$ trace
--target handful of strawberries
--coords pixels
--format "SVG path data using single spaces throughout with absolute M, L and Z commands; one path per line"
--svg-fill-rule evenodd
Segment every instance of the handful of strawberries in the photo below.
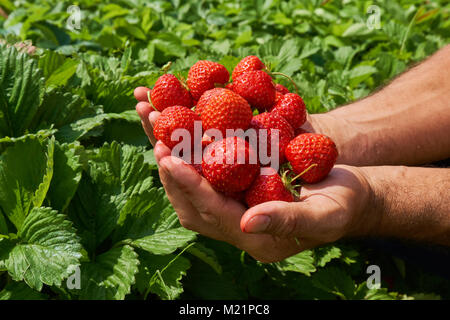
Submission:
M 153 128 L 154 136 L 175 152 L 181 145 L 182 158 L 193 165 L 196 170 L 207 179 L 216 190 L 239 201 L 244 202 L 250 207 L 269 201 L 283 201 L 292 202 L 299 196 L 298 187 L 293 182 L 298 179 L 309 184 L 320 182 L 328 175 L 336 161 L 338 153 L 335 143 L 325 135 L 306 132 L 300 128 L 306 122 L 306 108 L 303 100 L 297 93 L 290 93 L 286 87 L 273 82 L 272 77 L 276 73 L 270 73 L 257 56 L 247 56 L 238 63 L 231 76 L 225 67 L 219 63 L 203 60 L 197 62 L 190 68 L 186 83 L 181 82 L 173 74 L 165 74 L 159 78 L 152 89 L 141 87 L 136 88 L 134 93 L 137 100 L 150 103 L 154 109 L 161 113 Z

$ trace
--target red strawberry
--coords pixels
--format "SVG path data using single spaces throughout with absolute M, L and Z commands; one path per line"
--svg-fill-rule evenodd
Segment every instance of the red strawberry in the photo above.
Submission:
M 153 89 L 151 92 L 151 101 L 153 105 L 158 111 L 162 111 L 168 107 L 175 106 L 183 106 L 189 108 L 191 108 L 193 105 L 191 96 L 189 92 L 180 82 L 174 75 L 170 74 L 164 74 L 157 80 Z
M 274 103 L 274 104 L 271 108 L 270 107 L 267 111 L 271 112 L 277 103 L 282 99 L 284 95 L 278 91 L 276 91 L 276 97 Z
M 223 88 L 213 88 L 215 89 L 211 89 L 204 92 L 198 101 L 195 108 L 195 112 L 200 116 L 203 108 L 209 101 L 210 99 L 219 93 L 223 90 L 226 90 Z
M 289 93 L 284 95 L 281 99 L 274 107 L 271 111 L 272 113 L 276 113 L 280 115 L 286 119 L 291 125 L 295 129 L 303 125 L 306 120 L 306 109 L 305 104 L 302 98 L 298 95 L 294 93 Z
M 156 121 L 153 131 L 154 135 L 156 139 L 161 141 L 171 149 L 181 141 L 172 141 L 171 136 L 173 132 L 177 129 L 185 129 L 190 132 L 193 144 L 194 130 L 194 121 L 200 121 L 200 117 L 194 112 L 190 109 L 183 106 L 173 106 L 165 109 L 163 111 Z
M 284 150 L 288 144 L 294 137 L 294 130 L 286 120 L 282 117 L 276 114 L 269 113 L 265 112 L 257 115 L 253 117 L 250 123 L 250 127 L 258 131 L 262 129 L 267 130 L 267 154 L 270 158 L 271 154 L 271 150 L 278 147 L 279 153 L 279 163 L 283 163 L 285 161 Z M 271 143 L 271 137 L 274 129 L 278 131 L 278 142 L 273 145 Z M 259 142 L 257 146 L 261 147 Z M 259 132 L 257 136 L 260 136 Z
M 241 129 L 245 130 L 249 127 L 252 116 L 252 111 L 250 106 L 247 101 L 232 91 L 223 88 L 216 94 L 202 107 L 201 118 L 204 130 L 213 129 L 217 129 L 221 131 L 224 137 L 226 134 L 226 129 Z
M 265 68 L 265 66 L 257 56 L 248 56 L 244 58 L 237 64 L 232 73 L 232 78 L 233 80 L 237 79 L 240 75 L 246 72 L 251 71 L 261 70 Z
M 275 84 L 275 89 L 279 92 L 284 95 L 288 93 L 290 93 L 290 91 L 284 86 L 280 84 Z
M 225 86 L 226 89 L 233 90 L 233 83 L 231 82 L 229 83 Z
M 201 156 L 200 158 L 200 162 L 198 163 L 196 163 L 195 155 L 194 152 L 191 154 L 191 158 L 189 163 L 200 175 L 204 175 L 202 173 Z
M 256 71 L 251 71 L 241 74 L 233 83 L 233 91 L 237 93 L 247 100 L 252 107 L 257 109 L 261 112 L 268 110 L 273 106 L 276 96 L 276 92 L 274 84 L 271 77 L 265 72 L 261 70 Z
M 202 163 L 202 169 L 203 175 L 211 184 L 215 189 L 221 192 L 232 193 L 244 191 L 249 187 L 258 174 L 259 170 L 259 166 L 256 153 L 245 140 L 235 136 L 226 138 L 222 140 L 213 142 L 205 150 Z
M 299 178 L 308 183 L 317 183 L 324 179 L 332 169 L 338 156 L 338 152 L 335 143 L 328 137 L 322 134 L 304 133 L 294 138 L 287 146 L 285 152 L 286 156 L 292 167 L 294 172 L 298 175 L 303 173 Z
M 187 84 L 190 90 L 194 102 L 197 102 L 205 91 L 215 88 L 216 84 L 220 84 L 223 85 L 229 81 L 229 73 L 226 68 L 222 65 L 218 63 L 205 60 L 200 60 L 191 67 L 189 71 L 187 80 Z
M 273 168 L 268 167 L 263 169 L 270 171 L 265 175 L 260 174 L 254 181 L 250 187 L 246 192 L 245 197 L 246 202 L 249 207 L 252 207 L 264 202 L 273 201 L 278 201 L 293 202 L 294 198 L 293 194 L 286 188 L 284 183 L 282 179 L 278 174 Z

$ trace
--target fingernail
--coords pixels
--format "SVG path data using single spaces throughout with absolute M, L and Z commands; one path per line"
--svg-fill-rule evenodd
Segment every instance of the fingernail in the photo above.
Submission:
M 247 233 L 255 233 L 264 232 L 270 224 L 271 220 L 270 216 L 264 215 L 259 215 L 252 217 L 246 224 L 244 230 Z

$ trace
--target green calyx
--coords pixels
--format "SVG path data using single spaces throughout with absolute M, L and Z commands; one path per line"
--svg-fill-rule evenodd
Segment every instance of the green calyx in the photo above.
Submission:
M 282 166 L 281 172 L 281 178 L 283 183 L 285 187 L 290 193 L 294 195 L 295 199 L 300 197 L 300 193 L 299 188 L 303 187 L 302 186 L 301 184 L 294 184 L 295 181 L 303 175 L 313 168 L 317 166 L 317 164 L 312 164 L 302 172 L 299 174 L 295 176 L 291 166 L 290 163 L 286 163 L 288 164 Z

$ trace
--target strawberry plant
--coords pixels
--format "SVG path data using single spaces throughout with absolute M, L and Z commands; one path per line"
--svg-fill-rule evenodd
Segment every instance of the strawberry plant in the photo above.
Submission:
M 307 134 L 297 128 L 305 119 L 288 116 L 306 108 L 309 113 L 325 112 L 343 104 L 365 97 L 412 65 L 424 59 L 450 41 L 449 3 L 445 1 L 383 0 L 374 2 L 380 10 L 380 28 L 368 28 L 370 3 L 310 0 L 272 1 L 95 1 L 83 0 L 76 2 L 83 14 L 78 26 L 67 27 L 74 18 L 66 9 L 74 2 L 45 0 L 4 0 L 0 5 L 4 13 L 0 18 L 0 235 L 0 299 L 377 299 L 450 298 L 450 282 L 444 277 L 367 241 L 345 241 L 302 252 L 277 263 L 263 264 L 231 245 L 206 238 L 182 227 L 162 188 L 153 152 L 135 109 L 136 99 L 167 113 L 187 113 L 190 121 L 175 123 L 168 119 L 155 131 L 166 137 L 177 126 L 190 128 L 193 120 L 198 118 L 216 128 L 220 100 L 233 101 L 227 113 L 233 115 L 222 129 L 256 127 L 281 128 L 288 138 L 283 142 L 290 151 L 305 148 L 326 149 L 331 158 L 312 168 L 307 159 L 300 159 L 288 151 L 286 157 L 297 175 L 307 170 L 299 179 L 323 178 L 334 161 L 334 145 L 323 137 L 313 139 Z M 279 198 L 290 201 L 292 195 L 283 183 L 282 173 L 259 177 L 259 166 L 228 167 L 203 163 L 203 174 L 209 176 L 212 166 L 219 168 L 224 175 L 209 177 L 218 188 L 233 185 L 230 196 L 252 204 Z M 378 264 L 382 271 L 382 287 L 369 289 L 366 285 L 368 265 Z M 261 198 L 255 190 L 270 190 L 270 197 Z M 289 79 L 274 74 L 285 74 L 297 84 L 297 89 Z M 196 105 L 194 112 L 181 111 Z M 244 152 L 251 153 L 251 146 L 245 145 Z M 235 174 L 246 178 L 229 180 Z M 212 149 L 221 142 L 210 143 Z M 170 109 L 175 103 L 180 110 Z

